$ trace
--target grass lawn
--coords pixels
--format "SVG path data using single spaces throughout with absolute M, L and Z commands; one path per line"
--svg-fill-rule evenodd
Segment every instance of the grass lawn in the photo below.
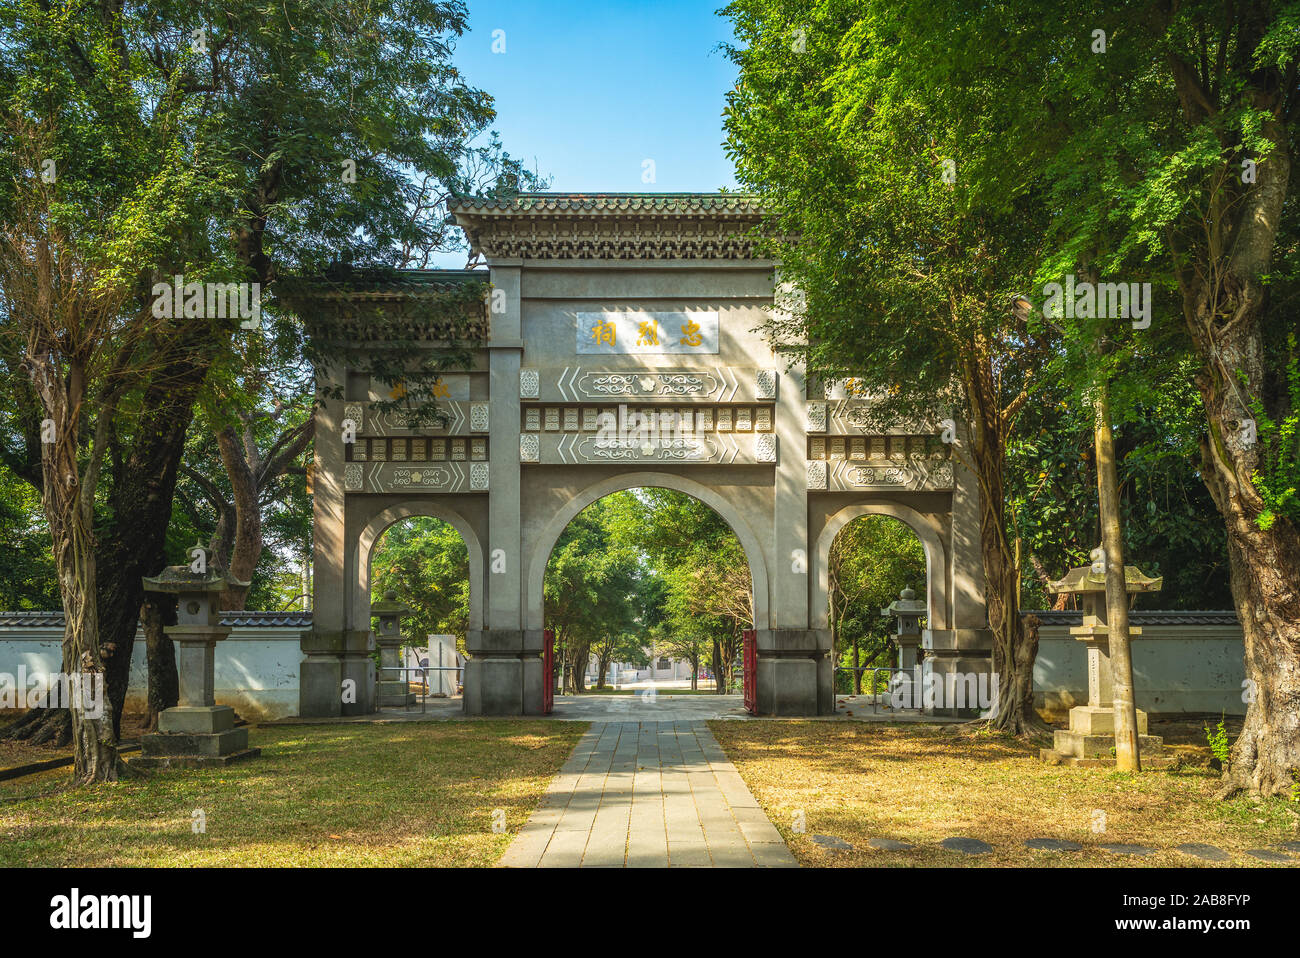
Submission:
M 480 721 L 271 727 L 251 730 L 250 743 L 263 749 L 260 758 L 223 769 L 155 771 L 147 778 L 82 789 L 71 788 L 69 768 L 0 783 L 0 866 L 490 866 L 524 823 L 587 726 L 584 722 Z M 504 809 L 507 833 L 493 834 L 492 812 Z M 196 808 L 206 815 L 206 833 L 194 834 L 192 824 Z
M 1231 865 L 1265 865 L 1240 852 L 1300 838 L 1300 803 L 1279 798 L 1262 802 L 1241 798 L 1224 803 L 1212 799 L 1219 776 L 1202 765 L 1171 772 L 1118 773 L 1112 770 L 1054 767 L 1038 762 L 1036 749 L 1002 737 L 937 726 L 822 722 L 709 722 L 709 727 L 801 864 L 820 866 L 1031 866 L 1183 866 L 1201 864 L 1171 849 L 1181 843 L 1213 844 L 1233 854 Z M 946 851 L 937 842 L 952 836 L 978 838 L 995 847 L 993 853 L 977 857 Z M 1068 839 L 1086 846 L 1080 852 L 1043 852 L 1023 848 L 1023 840 L 1034 837 Z M 1107 843 L 1143 844 L 1158 849 L 1152 857 L 1118 856 L 1089 846 Z M 899 839 L 918 846 L 907 852 L 877 851 L 865 844 L 872 837 Z M 813 835 L 831 835 L 855 846 L 850 851 L 830 852 L 813 843 Z M 1092 830 L 1096 809 L 1105 813 L 1105 833 Z M 806 819 L 806 832 L 797 835 L 792 824 L 801 809 Z M 1185 746 L 1186 757 L 1204 759 L 1209 751 Z

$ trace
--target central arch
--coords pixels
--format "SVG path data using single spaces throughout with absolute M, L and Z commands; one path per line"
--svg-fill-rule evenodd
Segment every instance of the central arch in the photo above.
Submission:
M 531 556 L 526 580 L 525 611 L 525 629 L 540 630 L 544 628 L 544 582 L 546 568 L 552 551 L 561 534 L 571 521 L 590 504 L 612 493 L 639 487 L 657 487 L 678 491 L 701 501 L 724 519 L 738 539 L 745 553 L 750 572 L 753 594 L 755 629 L 769 628 L 768 598 L 769 594 L 767 570 L 760 541 L 741 514 L 725 497 L 710 487 L 690 479 L 669 473 L 651 472 L 634 472 L 608 478 L 592 484 L 564 504 L 542 529 Z

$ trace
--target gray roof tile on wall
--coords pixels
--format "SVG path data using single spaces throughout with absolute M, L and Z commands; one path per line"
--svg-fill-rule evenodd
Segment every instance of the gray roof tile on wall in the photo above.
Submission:
M 227 611 L 222 614 L 221 625 L 230 627 L 255 628 L 285 627 L 294 628 L 310 628 L 313 614 L 309 611 L 286 611 L 282 612 L 249 610 L 245 611 Z M 0 611 L 0 629 L 61 628 L 65 625 L 63 611 Z
M 1230 610 L 1189 610 L 1185 611 L 1131 610 L 1129 614 L 1131 624 L 1138 626 L 1174 625 L 1178 626 L 1195 625 L 1238 625 L 1237 612 Z M 1082 612 L 1075 610 L 1022 610 L 1022 615 L 1036 615 L 1044 625 L 1082 625 Z

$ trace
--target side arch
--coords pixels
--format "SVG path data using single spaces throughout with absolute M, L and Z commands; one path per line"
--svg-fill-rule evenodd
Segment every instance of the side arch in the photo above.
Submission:
M 431 517 L 444 521 L 457 530 L 467 546 L 469 574 L 469 631 L 482 629 L 484 567 L 483 550 L 471 522 L 449 505 L 425 499 L 408 501 L 387 507 L 369 520 L 356 540 L 354 562 L 355 575 L 351 578 L 356 584 L 350 611 L 350 628 L 364 630 L 370 627 L 370 592 L 371 566 L 375 544 L 386 529 L 396 522 L 413 517 Z
M 951 597 L 949 593 L 948 559 L 938 518 L 897 502 L 882 501 L 857 504 L 843 508 L 828 519 L 819 537 L 814 551 L 813 600 L 812 618 L 814 628 L 829 629 L 829 552 L 836 536 L 847 524 L 860 517 L 870 515 L 888 516 L 903 522 L 917 535 L 923 547 L 926 561 L 926 588 L 929 628 L 937 631 L 951 628 Z
M 569 522 L 590 504 L 612 493 L 638 487 L 657 487 L 671 489 L 692 496 L 709 506 L 723 518 L 737 537 L 745 553 L 750 571 L 756 629 L 767 629 L 769 620 L 769 587 L 764 554 L 760 541 L 741 514 L 725 497 L 713 489 L 693 480 L 667 473 L 637 472 L 613 477 L 597 482 L 583 490 L 556 512 L 543 528 L 533 549 L 526 579 L 525 612 L 525 629 L 544 629 L 544 574 L 553 548 Z

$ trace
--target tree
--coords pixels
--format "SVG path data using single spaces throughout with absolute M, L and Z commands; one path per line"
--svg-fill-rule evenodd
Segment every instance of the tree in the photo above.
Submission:
M 413 610 L 404 620 L 404 628 L 418 647 L 427 635 L 455 635 L 458 649 L 463 652 L 469 617 L 469 567 L 467 545 L 453 526 L 435 518 L 421 517 L 396 523 L 385 532 L 371 558 L 371 596 L 380 596 L 391 590 Z
M 860 645 L 863 639 L 873 640 L 867 666 L 876 660 L 880 652 L 892 647 L 888 637 L 889 621 L 880 615 L 880 610 L 897 599 L 902 588 L 911 587 L 923 596 L 926 582 L 926 563 L 923 547 L 914 532 L 897 520 L 882 516 L 864 516 L 852 521 L 840 531 L 831 547 L 828 565 L 828 587 L 834 658 L 838 661 L 847 643 L 851 651 L 855 694 L 861 694 L 861 664 Z
M 782 262 L 782 277 L 798 290 L 797 297 L 782 296 L 767 328 L 775 347 L 825 381 L 847 381 L 871 403 L 870 422 L 877 427 L 932 425 L 949 408 L 969 426 L 969 436 L 949 448 L 978 480 L 986 602 L 1001 693 L 992 723 L 1001 730 L 1028 735 L 1043 730 L 1032 706 L 1032 672 L 1036 643 L 1027 640 L 1020 615 L 1019 577 L 1006 514 L 1006 452 L 1052 342 L 1031 324 L 1017 301 L 1035 274 L 1047 214 L 1029 157 L 999 151 L 996 165 L 968 147 L 991 142 L 1007 123 L 1007 105 L 990 96 L 987 76 L 934 51 L 941 39 L 925 8 L 877 0 L 736 0 L 725 9 L 735 22 L 738 42 L 727 51 L 741 72 L 726 109 L 727 144 L 743 184 L 759 192 L 771 214 L 763 229 L 766 248 Z
M 0 281 L 7 318 L 4 351 L 26 370 L 41 413 L 41 491 L 65 617 L 62 672 L 82 676 L 82 682 L 104 683 L 107 662 L 118 650 L 100 635 L 95 505 L 117 418 L 128 412 L 137 385 L 167 361 L 158 348 L 164 324 L 134 302 L 137 277 L 147 271 L 159 247 L 175 238 L 177 225 L 192 219 L 202 189 L 193 164 L 176 138 L 175 116 L 160 116 L 154 131 L 131 126 L 116 140 L 95 143 L 97 114 L 120 112 L 123 103 L 98 91 L 81 99 L 69 88 L 56 109 L 38 113 L 39 101 L 15 99 L 7 116 L 18 188 L 7 198 L 8 222 L 0 236 Z M 80 783 L 114 780 L 126 769 L 117 754 L 113 717 L 78 701 L 66 712 L 74 754 L 74 777 Z M 133 78 L 113 50 L 93 50 L 89 63 L 108 88 Z M 42 178 L 47 160 L 82 155 L 99 156 L 98 172 L 108 175 L 106 184 L 76 166 L 62 177 Z M 63 25 L 46 21 L 46 39 L 57 45 Z
M 154 245 L 129 280 L 132 310 L 147 310 L 155 282 L 179 274 L 187 280 L 257 283 L 276 301 L 275 285 L 292 274 L 315 276 L 332 262 L 395 265 L 439 243 L 449 228 L 432 196 L 472 190 L 485 162 L 499 171 L 519 169 L 495 144 L 471 145 L 492 118 L 490 97 L 467 86 L 450 63 L 451 44 L 465 27 L 462 5 L 429 1 L 270 6 L 252 1 L 50 5 L 24 0 L 0 9 L 5 118 L 47 116 L 46 103 L 55 101 L 85 127 L 79 143 L 67 140 L 36 160 L 55 159 L 64 198 L 76 184 L 122 193 L 149 181 L 144 159 L 172 158 L 165 146 L 190 163 L 187 191 L 202 198 L 155 228 L 171 239 Z M 210 369 L 249 333 L 227 325 L 191 321 L 156 327 L 151 373 L 132 382 L 106 431 L 106 488 L 96 528 L 101 574 L 98 603 L 114 729 L 119 723 L 142 596 L 141 577 L 162 567 L 176 476 L 196 399 Z M 32 398 L 16 418 L 22 430 L 20 449 L 7 449 L 6 460 L 29 456 L 15 473 L 39 483 L 31 451 L 40 451 Z M 4 125 L 4 213 L 18 202 L 8 184 L 28 190 L 34 179 L 16 174 L 18 126 Z M 398 348 L 377 360 L 390 385 L 405 371 L 414 397 L 437 372 L 411 369 Z M 268 308 L 266 318 L 301 338 L 293 311 Z M 307 346 L 309 358 L 321 362 L 338 345 L 327 337 Z M 18 735 L 65 717 L 43 714 L 24 721 Z M 251 501 L 241 524 L 252 530 Z
M 1010 9 L 947 4 L 925 10 L 950 59 L 986 72 L 996 101 L 1012 109 L 995 149 L 999 156 L 1031 156 L 1051 196 L 1042 279 L 1081 270 L 1107 278 L 1148 280 L 1156 307 L 1149 320 L 1137 351 L 1184 366 L 1184 381 L 1195 387 L 1203 417 L 1197 428 L 1200 473 L 1224 522 L 1231 587 L 1245 639 L 1247 718 L 1224 775 L 1222 793 L 1288 794 L 1300 765 L 1300 505 L 1294 490 L 1300 487 L 1300 363 L 1290 302 L 1296 293 L 1297 214 L 1290 171 L 1296 129 L 1300 43 L 1293 6 L 1272 1 L 1240 5 L 1214 0 L 1117 5 L 1101 30 L 1092 11 L 1049 0 Z M 1157 387 L 1123 364 L 1123 351 L 1110 370 L 1116 400 L 1124 389 L 1141 396 Z M 1081 351 L 1091 346 L 1092 330 L 1082 323 L 1065 343 Z M 1014 35 L 1014 50 L 991 51 L 986 37 Z M 1120 316 L 1109 330 L 1117 338 L 1132 317 Z
M 607 497 L 592 504 L 572 520 L 559 537 L 549 560 L 544 581 L 546 627 L 553 629 L 565 672 L 565 688 L 574 693 L 584 692 L 584 677 L 594 645 L 608 637 L 636 630 L 633 597 L 637 587 L 638 559 L 635 553 L 612 543 L 608 526 L 610 505 Z

